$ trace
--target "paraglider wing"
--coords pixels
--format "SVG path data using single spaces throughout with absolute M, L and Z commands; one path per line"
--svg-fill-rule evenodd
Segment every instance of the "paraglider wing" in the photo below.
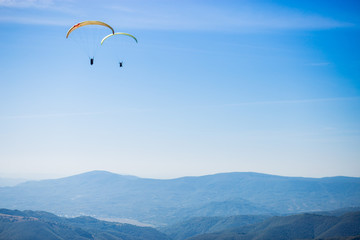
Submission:
M 109 25 L 103 22 L 99 21 L 83 21 L 85 22 L 81 22 L 77 24 L 76 24 L 69 29 L 67 33 L 66 38 L 68 38 L 69 34 L 76 29 L 83 26 L 90 25 L 100 25 L 110 28 L 113 34 L 114 34 L 114 29 Z
M 106 36 L 102 39 L 101 43 L 102 45 L 104 41 L 110 37 L 116 35 L 124 35 L 128 36 L 132 38 L 136 41 L 136 43 L 138 42 L 136 38 L 132 35 L 127 33 L 119 32 L 111 34 L 110 34 Z

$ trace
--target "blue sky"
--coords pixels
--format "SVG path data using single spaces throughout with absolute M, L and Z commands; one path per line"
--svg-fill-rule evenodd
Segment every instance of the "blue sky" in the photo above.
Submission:
M 33 1 L 0 0 L 0 176 L 37 178 L 65 176 L 97 169 L 143 177 L 166 178 L 237 171 L 249 171 L 290 176 L 318 177 L 344 175 L 360 177 L 360 3 L 353 1 L 187 1 L 164 0 L 150 1 L 141 0 L 117 1 L 113 0 L 84 2 L 71 0 L 61 1 L 51 0 Z M 85 20 L 101 20 L 113 26 L 115 31 L 131 33 L 137 37 L 139 44 L 117 45 L 115 40 L 97 48 L 94 65 L 90 66 L 88 56 L 71 37 L 64 38 L 70 26 Z M 124 61 L 124 67 L 119 69 L 118 60 Z

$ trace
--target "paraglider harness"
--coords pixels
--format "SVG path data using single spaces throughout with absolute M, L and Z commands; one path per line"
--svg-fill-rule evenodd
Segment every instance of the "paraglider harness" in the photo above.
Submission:
M 94 63 L 94 58 L 90 58 L 90 65 L 93 65 Z M 123 62 L 119 62 L 119 67 L 123 67 Z

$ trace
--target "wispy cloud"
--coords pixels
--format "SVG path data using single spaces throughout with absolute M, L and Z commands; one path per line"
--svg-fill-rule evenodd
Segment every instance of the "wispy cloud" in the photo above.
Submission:
M 62 118 L 83 117 L 87 117 L 103 115 L 115 115 L 145 113 L 152 112 L 157 110 L 159 109 L 151 108 L 124 108 L 120 109 L 118 108 L 109 111 L 89 112 L 79 112 L 57 113 L 42 113 L 11 115 L 6 115 L 0 116 L 0 120 L 24 119 L 49 119 Z
M 289 104 L 308 103 L 325 102 L 344 101 L 358 101 L 360 100 L 360 96 L 358 97 L 348 97 L 330 98 L 326 98 L 308 99 L 288 100 L 268 101 L 262 101 L 246 102 L 223 105 L 226 106 L 233 106 L 252 105 L 265 105 L 284 104 Z
M 196 108 L 209 108 L 216 107 L 214 108 L 231 107 L 252 106 L 274 105 L 288 104 L 292 104 L 313 103 L 328 102 L 349 101 L 360 101 L 360 96 L 357 96 L 353 97 L 346 97 L 330 98 L 300 99 L 290 100 L 292 99 L 284 100 L 263 101 L 255 101 L 243 102 L 224 104 L 204 106 L 193 106 Z
M 108 20 L 113 27 L 144 29 L 175 30 L 227 31 L 244 32 L 271 30 L 314 29 L 322 29 L 346 27 L 353 26 L 353 24 L 339 20 L 331 18 L 331 16 L 322 16 L 316 13 L 304 13 L 300 11 L 272 5 L 262 5 L 244 1 L 241 5 L 239 4 L 234 7 L 226 4 L 219 5 L 215 5 L 210 2 L 188 1 L 181 2 L 157 0 L 149 2 L 141 0 L 135 1 L 129 1 L 125 0 L 119 1 L 110 0 L 98 1 L 91 1 L 91 4 L 85 5 L 81 2 L 67 0 L 63 1 L 51 0 L 0 0 L 0 7 L 17 8 L 35 8 L 39 10 L 60 9 L 65 12 L 73 12 L 72 16 L 66 16 L 69 18 L 78 19 L 80 15 L 86 17 L 91 16 Z M 6 19 L 3 13 L 2 20 L 8 20 L 12 19 L 18 22 L 24 19 L 24 23 L 28 23 L 30 19 L 38 18 L 42 19 L 45 24 L 52 23 L 37 15 L 31 16 L 27 19 L 23 18 L 14 18 L 17 14 L 11 11 Z M 42 21 L 38 20 L 33 22 L 37 23 Z
M 105 114 L 102 112 L 79 112 L 77 113 L 58 113 L 40 114 L 21 115 L 4 116 L 0 116 L 0 119 L 4 120 L 9 119 L 35 119 L 54 118 L 64 118 L 69 117 L 88 116 L 98 115 Z
M 40 18 L 29 17 L 9 16 L 0 16 L 0 22 L 16 23 L 21 24 L 39 25 L 56 26 L 68 26 L 72 24 L 74 22 L 68 21 L 70 20 L 58 19 L 52 19 L 46 18 L 48 19 Z
M 305 65 L 317 67 L 318 66 L 319 67 L 324 66 L 328 66 L 332 64 L 329 62 L 313 62 L 315 63 L 310 63 Z
M 242 8 L 238 9 L 220 8 L 209 5 L 205 5 L 191 4 L 191 6 L 183 7 L 179 6 L 175 7 L 168 6 L 162 9 L 145 9 L 141 7 L 133 12 L 135 15 L 124 14 L 114 15 L 114 20 L 123 26 L 125 24 L 130 27 L 135 28 L 160 29 L 177 30 L 204 30 L 248 32 L 253 32 L 267 30 L 282 30 L 305 29 L 311 30 L 318 29 L 322 29 L 350 27 L 354 24 L 345 22 L 314 14 L 306 14 L 292 10 L 275 8 L 269 10 L 261 7 Z
M 54 1 L 52 0 L 0 0 L 0 6 L 6 7 L 21 8 L 46 8 L 54 5 Z

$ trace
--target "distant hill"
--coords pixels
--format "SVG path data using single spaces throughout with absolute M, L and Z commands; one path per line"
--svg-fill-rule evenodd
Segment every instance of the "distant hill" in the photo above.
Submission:
M 0 178 L 0 187 L 3 187 L 14 186 L 18 184 L 22 183 L 26 181 L 25 179 L 15 178 Z
M 234 228 L 237 227 L 249 225 L 256 223 L 262 222 L 266 219 L 272 217 L 268 215 L 238 215 L 240 216 L 220 217 L 197 217 L 165 227 L 157 228 L 162 232 L 166 234 L 175 240 L 182 240 L 198 235 L 206 233 L 212 233 Z
M 278 240 L 309 239 L 325 239 L 329 240 L 352 239 L 360 239 L 360 212 L 350 212 L 340 216 L 329 216 L 313 214 L 302 214 L 289 216 L 273 217 L 260 223 L 240 227 L 215 233 L 210 233 L 188 238 L 188 240 L 256 240 L 254 239 L 271 240 L 275 239 Z
M 38 240 L 83 240 L 87 239 L 98 240 L 171 240 L 165 235 L 152 228 L 146 227 L 140 227 L 127 224 L 122 224 L 102 221 L 89 217 L 63 218 L 46 212 L 34 211 L 14 211 L 6 209 L 0 209 L 0 239 L 13 240 L 35 239 Z
M 157 228 L 162 232 L 166 233 L 167 235 L 171 237 L 175 240 L 184 240 L 188 238 L 203 234 L 209 233 L 224 232 L 230 232 L 234 229 L 242 228 L 242 227 L 263 222 L 271 218 L 273 216 L 265 215 L 238 215 L 240 216 L 222 217 L 200 217 L 192 218 L 188 220 L 164 227 Z M 337 209 L 333 211 L 318 212 L 313 214 L 314 215 L 338 217 L 347 214 L 354 212 L 360 212 L 360 208 L 345 208 L 343 209 Z M 355 223 L 355 230 L 356 228 L 356 218 L 353 219 L 349 218 L 347 224 L 348 227 Z M 339 224 L 337 227 L 332 229 L 334 232 L 333 236 L 337 232 L 339 227 L 344 227 L 345 230 L 347 228 Z M 334 229 L 338 229 L 335 232 Z M 301 226 L 299 226 L 299 231 Z
M 195 217 L 222 216 L 260 214 L 283 214 L 313 211 L 325 211 L 340 208 L 360 206 L 360 178 L 342 177 L 320 178 L 307 178 L 285 177 L 255 173 L 226 173 L 196 177 L 186 177 L 168 180 L 148 179 L 131 176 L 125 176 L 102 171 L 94 171 L 65 178 L 26 182 L 13 187 L 0 187 L 0 207 L 23 210 L 27 209 L 48 211 L 64 216 L 72 216 L 87 215 L 105 218 L 126 218 L 159 225 L 169 224 Z
M 311 212 L 318 215 L 333 216 L 340 216 L 350 212 L 360 212 L 360 207 L 349 207 L 345 208 L 342 208 L 329 211 L 323 211 Z

